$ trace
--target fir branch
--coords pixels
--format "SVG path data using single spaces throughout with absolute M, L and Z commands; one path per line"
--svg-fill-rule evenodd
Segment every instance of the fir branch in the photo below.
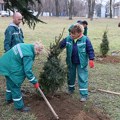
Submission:
M 14 12 L 15 12 L 16 8 L 17 10 L 18 11 L 22 14 L 23 18 L 23 24 L 26 23 L 30 26 L 29 27 L 34 29 L 36 25 L 36 23 L 41 22 L 41 23 L 45 23 L 45 24 L 47 23 L 39 19 L 35 16 L 31 13 L 33 12 L 30 12 L 28 8 L 27 9 L 28 3 L 33 4 L 34 4 L 34 0 L 4 0 L 5 4 L 5 7 L 10 10 Z M 39 2 L 38 3 L 42 5 L 41 0 L 35 0 Z

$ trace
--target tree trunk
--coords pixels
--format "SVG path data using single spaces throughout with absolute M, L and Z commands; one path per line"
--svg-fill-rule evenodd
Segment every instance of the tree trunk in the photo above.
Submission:
M 92 8 L 91 13 L 91 20 L 93 20 L 94 11 L 95 5 L 95 0 L 92 0 L 92 6 L 91 10 Z
M 90 18 L 91 5 L 91 0 L 88 0 L 88 18 Z
M 42 4 L 38 3 L 38 12 L 36 16 L 38 18 L 41 12 L 42 8 Z
M 112 18 L 112 0 L 110 0 L 110 18 Z
M 64 0 L 65 1 L 65 5 L 66 15 L 67 17 L 69 13 L 68 12 L 68 0 Z
M 88 19 L 89 17 L 92 21 L 93 19 L 94 12 L 95 4 L 95 0 L 88 0 Z
M 73 0 L 68 0 L 69 13 L 69 20 L 72 20 L 73 6 Z
M 59 17 L 59 4 L 58 0 L 55 0 L 56 13 L 56 16 Z

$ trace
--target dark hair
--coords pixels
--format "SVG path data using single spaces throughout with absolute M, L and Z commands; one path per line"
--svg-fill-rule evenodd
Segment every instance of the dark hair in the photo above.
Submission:
M 120 21 L 118 24 L 118 27 L 120 27 Z
M 82 20 L 78 20 L 77 23 L 82 24 Z
M 82 21 L 82 24 L 84 24 L 88 25 L 88 22 L 86 21 Z

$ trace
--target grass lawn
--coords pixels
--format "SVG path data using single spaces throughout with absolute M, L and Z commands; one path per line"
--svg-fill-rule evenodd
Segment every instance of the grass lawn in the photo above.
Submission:
M 120 96 L 116 95 L 99 92 L 98 93 L 97 89 L 101 89 L 108 90 L 116 92 L 120 92 L 120 63 L 112 64 L 110 63 L 102 64 L 95 62 L 95 68 L 93 69 L 89 69 L 89 75 L 90 73 L 89 82 L 89 89 L 95 92 L 90 92 L 89 101 L 90 102 L 110 115 L 111 120 L 120 120 Z M 73 20 L 68 20 L 68 18 L 64 17 L 65 18 L 57 17 L 59 18 L 53 17 L 42 17 L 41 19 L 46 22 L 47 22 L 47 24 L 43 24 L 41 23 L 37 24 L 35 30 L 30 29 L 27 25 L 21 25 L 22 29 L 23 30 L 25 39 L 23 40 L 27 43 L 32 43 L 35 41 L 41 40 L 45 47 L 48 48 L 50 44 L 54 41 L 55 36 L 57 36 L 62 32 L 63 28 L 65 28 L 64 37 L 68 35 L 68 27 L 72 24 L 76 22 L 79 18 L 73 18 Z M 111 55 L 111 52 L 120 49 L 120 28 L 118 27 L 119 19 L 96 19 L 92 21 L 88 19 L 86 19 L 88 22 L 88 35 L 93 45 L 96 54 L 99 54 L 99 48 L 102 38 L 103 33 L 106 29 L 107 27 L 108 31 L 108 39 L 110 44 L 110 48 L 109 55 Z M 0 113 L 1 115 L 0 120 L 28 120 L 26 119 L 32 120 L 36 120 L 36 118 L 34 114 L 27 113 L 23 114 L 17 114 L 19 113 L 14 114 L 13 106 L 6 106 L 4 101 L 5 97 L 5 81 L 3 77 L 0 77 Z M 4 32 L 9 23 L 13 20 L 9 17 L 0 17 L 0 54 L 4 53 L 3 46 L 4 36 Z M 41 63 L 40 66 L 38 66 L 34 65 L 34 71 L 37 77 L 41 67 Z M 44 57 L 40 58 L 40 61 L 44 62 L 45 57 L 43 54 L 43 56 Z M 77 98 L 79 97 L 77 89 L 76 92 L 75 97 Z M 65 55 L 65 51 L 64 50 L 63 55 Z M 80 19 L 84 20 L 84 18 L 80 18 Z M 25 86 L 28 83 L 24 83 Z

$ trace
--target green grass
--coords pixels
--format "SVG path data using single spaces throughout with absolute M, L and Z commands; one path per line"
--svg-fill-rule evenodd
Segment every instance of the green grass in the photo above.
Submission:
M 89 84 L 90 88 L 94 89 L 95 90 L 99 89 L 108 90 L 116 92 L 120 92 L 120 79 L 119 81 L 120 75 L 120 64 L 115 65 L 111 64 L 96 64 L 96 65 L 95 69 L 91 70 L 90 71 L 90 80 Z M 120 118 L 120 101 L 119 103 L 120 99 L 120 96 L 116 95 L 110 94 L 105 93 L 96 91 L 95 93 L 90 93 L 90 102 L 91 100 L 94 104 L 96 106 L 103 109 L 110 115 L 113 120 L 119 120 Z
M 89 75 L 90 73 L 89 80 L 89 86 L 90 90 L 92 90 L 95 92 L 90 92 L 89 99 L 89 101 L 97 107 L 103 110 L 110 115 L 111 119 L 112 120 L 120 120 L 120 96 L 115 95 L 111 94 L 103 93 L 98 92 L 97 89 L 101 89 L 110 90 L 116 92 L 120 92 L 120 79 L 119 81 L 120 75 L 120 64 L 101 64 L 95 63 L 95 68 L 93 69 L 89 69 Z M 42 17 L 41 19 L 46 22 L 47 22 L 47 24 L 43 24 L 41 23 L 37 24 L 35 30 L 29 29 L 30 28 L 26 25 L 21 25 L 22 29 L 23 29 L 25 38 L 24 41 L 27 43 L 33 43 L 36 41 L 41 40 L 45 47 L 48 48 L 50 44 L 54 41 L 55 36 L 57 36 L 62 32 L 63 28 L 65 28 L 64 37 L 68 35 L 68 31 L 67 30 L 70 25 L 76 22 L 79 18 L 73 18 L 73 20 L 68 20 L 68 18 L 64 17 L 65 18 L 58 17 L 60 18 L 52 17 Z M 101 42 L 102 38 L 102 36 L 107 26 L 108 32 L 108 37 L 110 45 L 110 49 L 109 53 L 110 55 L 112 51 L 120 49 L 120 28 L 118 27 L 119 19 L 96 19 L 92 21 L 89 20 L 89 19 L 85 19 L 89 22 L 88 29 L 88 35 L 92 43 L 95 50 L 95 53 L 99 54 L 99 46 Z M 13 106 L 6 106 L 4 101 L 5 87 L 3 77 L 0 77 L 1 82 L 0 89 L 0 112 L 1 116 L 0 119 L 5 120 L 15 120 L 13 119 L 22 120 L 28 120 L 26 119 L 32 120 L 36 120 L 35 116 L 28 113 L 24 114 L 17 114 L 19 113 L 14 114 L 14 110 Z M 4 32 L 9 23 L 12 21 L 12 18 L 4 17 L 0 17 L 0 54 L 4 53 L 3 46 L 4 36 Z M 37 59 L 35 62 L 34 67 L 34 71 L 37 77 L 38 77 L 39 73 L 42 69 L 42 64 L 45 60 L 45 55 L 43 54 L 42 53 L 42 57 L 38 58 L 40 59 L 40 64 L 36 66 Z M 78 92 L 76 89 L 76 92 L 75 97 L 79 98 Z M 63 55 L 65 55 L 65 51 L 63 51 Z M 63 58 L 63 62 L 66 62 L 64 61 L 65 56 Z M 85 18 L 80 18 L 83 19 Z

